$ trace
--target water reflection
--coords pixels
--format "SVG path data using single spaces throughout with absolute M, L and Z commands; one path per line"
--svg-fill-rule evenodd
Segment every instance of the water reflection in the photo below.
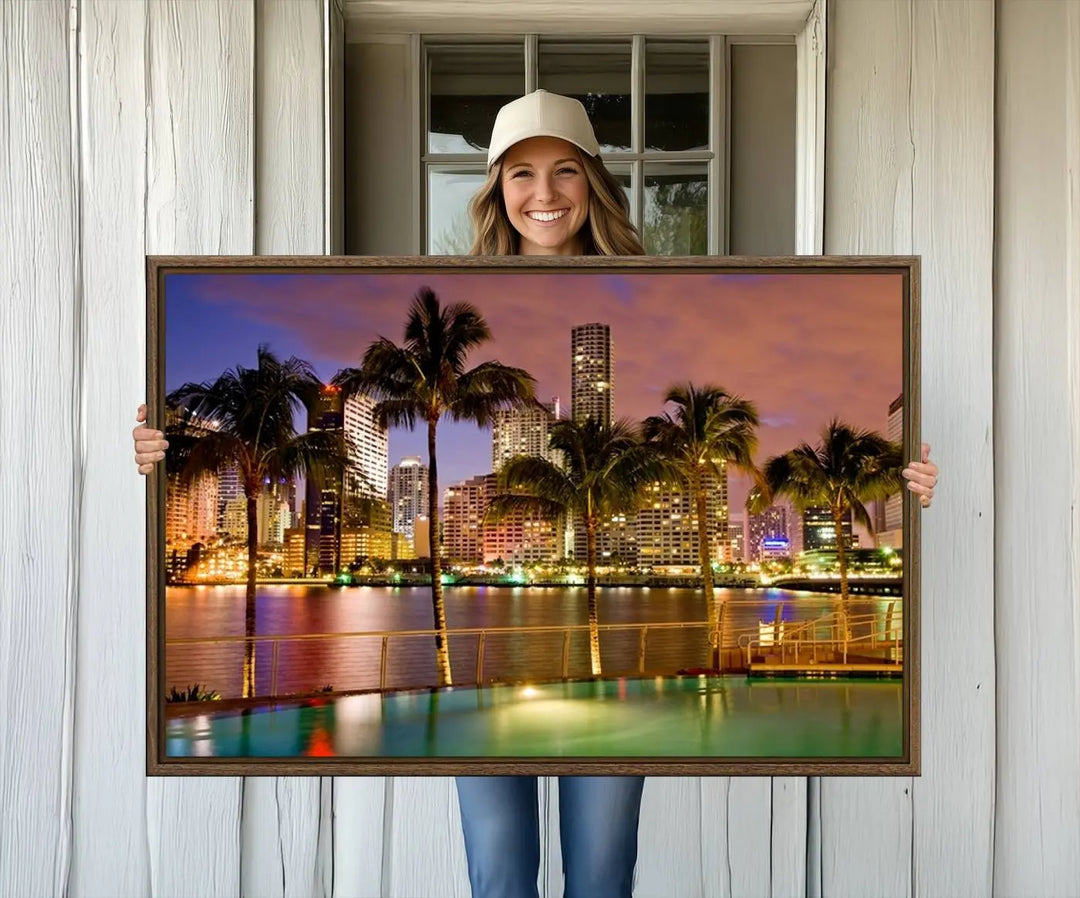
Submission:
M 895 703 L 903 686 L 897 681 L 798 682 L 782 681 L 751 682 L 742 677 L 678 677 L 547 684 L 526 690 L 522 687 L 460 688 L 383 696 L 368 695 L 204 718 L 181 718 L 166 722 L 167 750 L 169 756 L 276 757 L 304 756 L 399 757 L 896 757 L 902 753 L 902 717 Z
M 260 586 L 252 622 L 245 621 L 244 587 L 171 587 L 166 590 L 165 638 L 289 634 L 431 629 L 430 591 L 421 587 L 331 589 L 324 586 Z M 329 686 L 335 691 L 379 688 L 383 641 L 380 637 L 357 639 L 308 639 L 280 642 L 275 666 L 272 641 L 258 642 L 246 668 L 243 643 L 167 647 L 165 688 L 197 684 L 227 697 L 241 695 L 246 671 L 253 673 L 255 694 L 268 695 L 276 673 L 276 694 L 315 692 Z M 670 674 L 681 669 L 708 665 L 706 602 L 698 589 L 601 588 L 600 624 L 700 621 L 702 626 L 691 629 L 652 629 L 648 631 L 645 670 Z M 449 628 L 582 625 L 587 623 L 585 587 L 512 588 L 456 587 L 445 590 Z M 568 677 L 583 678 L 590 674 L 587 630 L 571 632 L 568 647 L 563 629 L 540 633 L 487 633 L 482 667 L 485 677 L 507 681 L 558 679 L 562 676 L 566 649 Z M 825 615 L 837 607 L 835 596 L 782 590 L 717 590 L 719 600 L 731 599 L 724 616 L 724 644 L 733 646 L 738 632 L 768 633 Z M 437 682 L 432 638 L 390 638 L 385 670 L 389 689 L 403 689 Z M 601 651 L 606 675 L 637 674 L 640 631 L 601 631 Z M 450 655 L 456 683 L 469 683 L 475 680 L 478 635 L 450 635 Z M 874 613 L 884 626 L 891 606 L 898 617 L 901 604 L 890 598 L 851 601 L 852 614 Z

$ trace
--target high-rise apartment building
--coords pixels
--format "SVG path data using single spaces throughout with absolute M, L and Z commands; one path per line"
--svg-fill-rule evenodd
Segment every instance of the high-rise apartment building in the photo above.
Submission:
M 590 416 L 606 424 L 613 422 L 614 364 L 613 344 L 609 325 L 598 323 L 589 323 L 572 328 L 571 339 L 571 415 L 574 421 L 583 421 Z
M 243 494 L 243 488 L 240 480 L 237 465 L 229 465 L 218 472 L 217 521 L 218 529 L 224 531 L 226 527 L 225 514 L 226 508 L 230 502 Z
M 902 542 L 903 512 L 903 489 L 901 491 L 887 498 L 884 503 L 884 531 L 893 535 L 889 539 L 889 545 L 899 546 Z M 890 404 L 887 425 L 886 436 L 891 441 L 902 443 L 903 437 L 903 395 L 901 394 Z
M 550 402 L 530 404 L 527 408 L 499 410 L 494 416 L 492 438 L 492 470 L 497 474 L 506 462 L 515 456 L 522 455 L 543 458 L 561 465 L 560 453 L 549 449 L 548 443 L 551 427 L 560 418 L 560 400 L 555 396 Z
M 343 400 L 340 388 L 327 384 L 323 389 L 319 402 L 309 415 L 308 430 L 342 431 L 349 442 L 350 459 L 353 469 L 343 478 L 328 478 L 319 486 L 312 477 L 307 479 L 305 511 L 306 547 L 306 571 L 321 575 L 337 573 L 343 562 L 341 549 L 342 513 L 352 500 L 367 499 L 386 500 L 388 434 L 373 418 L 374 403 L 370 397 L 359 395 Z
M 748 519 L 748 534 L 747 559 L 752 562 L 760 561 L 765 557 L 772 557 L 778 554 L 791 555 L 788 522 L 788 508 L 783 505 L 772 505 L 761 513 L 750 515 Z M 780 541 L 787 541 L 789 551 L 781 553 L 773 551 Z M 769 547 L 764 546 L 767 540 L 771 543 Z
M 387 499 L 388 457 L 388 430 L 380 426 L 374 417 L 375 400 L 367 395 L 360 394 L 351 396 L 343 402 L 344 433 L 350 447 L 350 457 L 354 470 L 347 476 L 345 495 L 381 499 Z
M 443 516 L 443 555 L 448 561 L 469 564 L 489 563 L 499 560 L 507 564 L 519 564 L 554 560 L 562 556 L 563 534 L 559 523 L 520 511 L 509 513 L 499 523 L 485 522 L 484 518 L 492 500 L 497 493 L 497 476 L 491 473 L 454 484 L 444 491 Z
M 700 562 L 696 502 L 686 487 L 656 483 L 647 489 L 644 499 L 635 516 L 638 563 L 643 566 L 698 566 Z M 721 476 L 707 475 L 705 479 L 707 531 L 710 543 L 708 557 L 714 561 L 720 560 L 724 544 L 729 540 L 728 477 L 725 464 Z
M 802 517 L 803 551 L 810 552 L 823 549 L 836 550 L 837 546 L 835 526 L 830 510 L 826 507 L 812 506 L 805 509 Z M 842 530 L 845 548 L 857 547 L 857 540 L 852 533 L 852 516 L 850 512 L 842 522 Z
M 744 521 L 740 518 L 729 520 L 727 527 L 727 535 L 721 547 L 721 554 L 722 560 L 728 563 L 740 563 L 746 560 L 745 544 Z
M 494 474 L 485 474 L 447 487 L 443 493 L 442 536 L 442 555 L 449 561 L 478 564 L 483 561 L 484 547 L 483 518 L 491 499 L 495 495 L 496 479 Z
M 392 515 L 392 528 L 393 532 L 406 534 L 411 541 L 414 536 L 414 521 L 421 516 L 427 516 L 429 512 L 428 469 L 418 456 L 406 456 L 389 471 L 389 499 Z
M 176 474 L 169 474 L 166 481 L 165 538 L 167 547 L 183 553 L 197 543 L 205 543 L 217 536 L 220 529 L 218 514 L 220 487 L 219 477 L 215 474 L 205 474 L 183 485 Z M 216 428 L 216 424 L 187 416 L 188 426 L 198 433 L 207 433 Z M 179 423 L 181 413 L 174 409 L 166 409 L 166 427 Z

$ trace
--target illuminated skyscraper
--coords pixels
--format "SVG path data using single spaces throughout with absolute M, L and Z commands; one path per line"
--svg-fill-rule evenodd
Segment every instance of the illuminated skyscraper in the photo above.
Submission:
M 836 550 L 837 546 L 835 527 L 829 508 L 812 506 L 806 509 L 802 516 L 803 551 L 808 552 L 823 549 Z M 852 532 L 852 516 L 850 512 L 842 522 L 842 530 L 845 548 L 857 547 L 858 543 Z
M 308 430 L 342 430 L 350 443 L 350 459 L 354 469 L 343 482 L 342 478 L 329 478 L 318 488 L 311 477 L 307 479 L 306 492 L 305 551 L 307 572 L 321 574 L 336 573 L 341 565 L 341 520 L 344 507 L 352 498 L 386 499 L 388 433 L 373 418 L 374 401 L 366 396 L 353 396 L 343 402 L 339 387 L 328 385 L 323 388 L 319 403 L 309 416 Z
M 482 562 L 484 549 L 483 518 L 496 489 L 496 479 L 494 473 L 475 477 L 452 485 L 444 490 L 443 517 L 442 554 L 449 561 L 477 563 Z
M 903 529 L 902 504 L 903 490 L 886 499 L 884 505 L 884 531 L 897 531 L 897 541 L 891 544 L 900 546 L 899 532 Z M 887 425 L 886 437 L 891 441 L 901 443 L 903 438 L 903 398 L 902 393 L 890 404 Z
M 730 519 L 727 526 L 727 537 L 723 542 L 721 555 L 724 561 L 729 563 L 733 562 L 740 563 L 746 561 L 745 544 L 744 521 L 740 519 Z
M 652 567 L 671 566 L 699 566 L 700 562 L 696 504 L 688 489 L 656 483 L 645 492 L 645 498 L 636 514 L 636 539 L 639 565 Z M 706 474 L 706 513 L 710 560 L 720 560 L 722 548 L 729 540 L 728 477 L 725 464 L 721 478 Z
M 428 468 L 418 456 L 406 456 L 390 470 L 389 483 L 389 501 L 393 515 L 392 526 L 393 532 L 406 534 L 411 542 L 414 536 L 414 523 L 417 517 L 427 516 L 429 511 Z
M 184 553 L 197 543 L 205 543 L 216 537 L 221 528 L 218 516 L 220 488 L 220 478 L 215 474 L 205 474 L 187 484 L 182 485 L 177 474 L 168 474 L 166 482 L 165 537 L 167 549 Z M 216 423 L 190 418 L 187 423 L 197 433 L 207 433 L 216 428 Z M 166 427 L 179 423 L 180 417 L 176 409 L 166 409 Z
M 747 557 L 749 561 L 759 561 L 763 558 L 778 555 L 791 555 L 790 538 L 788 527 L 788 511 L 786 505 L 772 505 L 760 514 L 750 515 L 748 521 L 748 534 Z M 780 541 L 788 541 L 788 551 L 762 550 L 766 540 L 779 547 Z
M 548 403 L 536 403 L 522 409 L 501 410 L 495 413 L 493 424 L 492 447 L 492 470 L 497 474 L 505 462 L 517 455 L 533 456 L 547 459 L 560 465 L 559 453 L 548 449 L 548 443 L 551 427 L 560 417 L 560 401 L 556 396 Z
M 572 328 L 571 338 L 571 415 L 574 421 L 583 421 L 589 417 L 596 418 L 608 426 L 613 420 L 614 363 L 613 346 L 609 325 L 600 323 L 589 323 Z

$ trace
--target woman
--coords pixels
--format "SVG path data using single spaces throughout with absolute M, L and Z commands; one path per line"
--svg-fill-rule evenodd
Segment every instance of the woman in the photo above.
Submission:
M 490 140 L 487 180 L 469 205 L 475 234 L 472 255 L 639 255 L 645 252 L 629 217 L 627 200 L 621 186 L 600 160 L 598 143 L 584 108 L 578 101 L 540 90 L 511 102 L 499 111 Z M 637 832 L 644 777 L 559 777 L 560 830 L 565 882 L 564 898 L 630 898 L 637 855 Z M 539 861 L 539 815 L 536 777 L 482 776 L 456 779 L 473 898 L 536 898 Z M 167 443 L 160 432 L 139 425 L 133 432 L 139 472 L 146 473 L 163 458 Z M 922 460 L 905 469 L 909 489 L 918 494 L 925 508 L 932 499 L 938 473 L 924 445 Z M 145 421 L 145 406 L 140 406 L 137 421 Z

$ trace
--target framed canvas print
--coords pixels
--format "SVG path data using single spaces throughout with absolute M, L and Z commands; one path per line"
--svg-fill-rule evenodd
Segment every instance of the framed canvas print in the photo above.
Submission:
M 147 772 L 154 774 L 919 774 L 919 505 L 900 473 L 919 453 L 919 259 L 913 257 L 681 258 L 147 257 L 149 423 L 167 434 L 170 449 L 148 481 Z

